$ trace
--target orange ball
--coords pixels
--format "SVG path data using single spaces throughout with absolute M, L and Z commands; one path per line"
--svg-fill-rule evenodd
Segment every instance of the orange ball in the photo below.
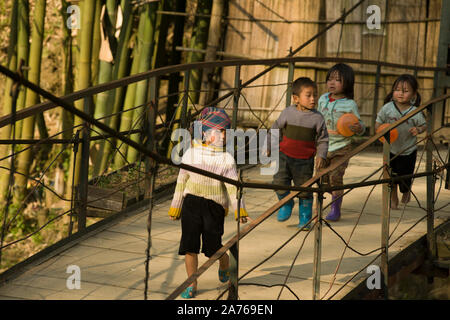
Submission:
M 398 136 L 398 132 L 397 128 L 395 128 L 390 130 L 390 143 L 392 143 L 397 140 Z M 386 128 L 392 124 L 387 123 L 383 123 L 385 124 L 380 125 L 376 131 L 377 134 Z M 386 138 L 382 137 L 378 139 L 380 140 L 383 144 Z
M 352 113 L 346 113 L 339 118 L 337 122 L 337 132 L 341 135 L 347 137 L 349 137 L 355 134 L 350 128 L 350 126 L 354 125 L 358 123 L 359 123 L 359 119 Z

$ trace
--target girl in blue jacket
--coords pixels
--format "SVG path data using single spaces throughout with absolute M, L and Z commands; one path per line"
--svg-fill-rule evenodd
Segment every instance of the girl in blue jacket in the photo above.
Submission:
M 358 118 L 359 122 L 349 127 L 352 132 L 359 135 L 363 134 L 365 130 L 365 124 L 361 121 L 356 102 L 353 100 L 354 96 L 354 73 L 351 67 L 343 63 L 339 63 L 332 67 L 328 72 L 326 78 L 326 83 L 328 91 L 319 98 L 318 105 L 318 110 L 324 116 L 329 136 L 329 144 L 326 163 L 327 167 L 339 161 L 348 154 L 352 148 L 351 143 L 351 137 L 345 136 L 338 132 L 337 127 L 338 118 L 347 113 L 352 113 Z M 344 190 L 332 191 L 332 199 L 331 210 L 325 219 L 331 221 L 339 221 L 341 214 L 341 209 Z M 348 164 L 348 160 L 328 174 L 330 186 L 339 186 L 343 185 L 343 177 Z

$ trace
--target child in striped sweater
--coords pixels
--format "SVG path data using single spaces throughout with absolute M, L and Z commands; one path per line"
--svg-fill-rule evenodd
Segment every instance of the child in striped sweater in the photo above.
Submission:
M 293 82 L 292 87 L 292 96 L 294 104 L 283 110 L 279 117 L 273 124 L 271 129 L 281 129 L 279 148 L 279 170 L 273 177 L 273 185 L 291 186 L 292 180 L 295 186 L 300 186 L 313 176 L 314 164 L 318 170 L 322 167 L 327 154 L 328 146 L 328 134 L 323 116 L 315 109 L 317 98 L 317 86 L 315 82 L 306 77 L 300 77 Z M 301 192 L 299 195 L 299 222 L 298 227 L 304 230 L 309 230 L 311 225 L 310 221 L 312 217 L 313 194 L 310 192 Z M 280 208 L 277 217 L 278 221 L 284 221 L 290 218 L 294 205 L 294 200 L 292 199 Z M 287 196 L 291 192 L 282 190 L 275 190 L 279 200 Z M 272 138 L 268 136 L 267 145 L 269 146 Z M 313 162 L 316 157 L 316 163 Z
M 221 239 L 224 231 L 224 218 L 227 214 L 230 204 L 237 220 L 237 212 L 238 202 L 236 198 L 237 187 L 227 183 L 195 173 L 180 169 L 173 199 L 169 211 L 169 215 L 172 220 L 181 219 L 182 233 L 179 250 L 179 255 L 185 255 L 185 264 L 188 277 L 195 273 L 198 267 L 198 254 L 200 250 L 200 236 L 202 240 L 202 252 L 209 258 L 222 247 Z M 224 150 L 225 130 L 230 128 L 231 121 L 224 110 L 215 108 L 205 108 L 202 113 L 201 118 L 203 142 L 194 140 L 193 145 L 185 153 L 182 158 L 182 163 L 196 167 L 225 177 L 237 180 L 236 164 L 233 156 Z M 229 256 L 225 253 L 219 260 L 219 281 L 226 283 L 229 278 Z M 197 281 L 194 281 L 181 295 L 184 299 L 194 298 L 197 288 Z M 247 214 L 243 201 L 240 202 L 240 219 L 243 224 L 247 222 Z

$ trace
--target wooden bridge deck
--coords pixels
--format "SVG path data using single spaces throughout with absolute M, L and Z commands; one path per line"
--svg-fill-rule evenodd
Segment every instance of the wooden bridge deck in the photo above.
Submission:
M 138 210 L 124 218 L 114 221 L 66 246 L 63 250 L 27 267 L 24 272 L 0 285 L 0 299 L 144 299 L 145 255 L 147 238 L 146 223 L 148 211 Z M 152 243 L 150 266 L 149 299 L 165 299 L 186 277 L 183 258 L 177 254 L 180 233 L 180 222 L 171 222 L 167 215 L 170 199 L 156 204 L 153 214 Z M 240 274 L 244 273 L 271 254 L 297 230 L 294 226 L 298 222 L 297 201 L 293 216 L 284 223 L 277 222 L 274 214 L 240 242 Z M 381 217 L 381 186 L 376 186 L 349 244 L 359 252 L 367 252 L 380 247 Z M 243 279 L 241 283 L 256 283 L 271 285 L 282 284 L 306 233 L 302 232 L 276 255 Z M 306 240 L 303 248 L 293 268 L 287 284 L 300 299 L 312 299 L 313 249 L 313 231 Z M 324 225 L 323 232 L 321 292 L 322 296 L 328 289 L 344 247 L 343 242 Z M 332 225 L 344 238 L 348 239 L 371 186 L 351 191 L 344 199 L 342 220 Z M 373 150 L 364 152 L 352 158 L 345 179 L 346 183 L 358 182 L 381 165 L 382 161 L 380 153 Z M 334 292 L 375 257 L 379 252 L 366 256 L 360 256 L 347 249 L 330 294 Z M 246 189 L 244 195 L 250 216 L 256 217 L 276 201 L 275 193 L 268 190 Z M 197 299 L 215 299 L 226 287 L 217 280 L 218 263 L 199 278 Z M 270 288 L 251 285 L 239 285 L 239 295 L 241 299 L 276 299 L 281 287 L 277 286 Z M 401 223 L 390 240 L 395 239 L 426 213 L 413 200 L 407 206 Z M 426 233 L 426 219 L 390 247 L 390 258 Z M 70 264 L 79 266 L 81 273 L 81 289 L 67 289 L 66 282 L 70 274 L 65 272 Z M 414 182 L 413 190 L 422 204 L 426 205 L 426 178 L 419 178 Z M 368 275 L 364 270 L 333 298 L 338 299 L 347 293 Z M 236 232 L 236 222 L 228 215 L 225 226 L 224 244 Z M 260 175 L 257 167 L 244 172 L 244 178 L 270 182 L 272 177 Z M 442 189 L 435 207 L 441 207 L 450 201 L 450 191 Z M 450 207 L 436 213 L 435 226 L 450 217 Z M 401 214 L 401 210 L 391 211 L 391 232 Z M 296 299 L 289 290 L 284 289 L 280 299 Z M 206 261 L 205 256 L 200 256 L 199 265 Z M 324 204 L 328 203 L 331 197 L 327 195 Z

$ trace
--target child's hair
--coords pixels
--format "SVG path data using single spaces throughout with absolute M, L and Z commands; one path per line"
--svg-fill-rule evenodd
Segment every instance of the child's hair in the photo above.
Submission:
M 385 104 L 391 101 L 392 101 L 393 96 L 393 92 L 398 85 L 398 84 L 407 82 L 411 87 L 416 95 L 416 98 L 414 103 L 412 104 L 415 106 L 419 106 L 421 102 L 421 97 L 418 91 L 418 87 L 419 87 L 418 83 L 415 77 L 409 74 L 402 74 L 395 80 L 392 86 L 391 92 L 387 95 L 384 101 Z
M 354 72 L 352 68 L 346 64 L 342 63 L 338 63 L 329 69 L 327 74 L 326 77 L 326 81 L 328 81 L 331 75 L 337 72 L 339 75 L 343 84 L 343 93 L 347 98 L 352 99 L 354 98 L 354 85 L 355 79 Z
M 308 87 L 312 87 L 317 89 L 317 85 L 314 81 L 307 77 L 300 77 L 294 81 L 292 85 L 292 94 L 295 95 L 299 96 L 301 92 L 302 89 Z

